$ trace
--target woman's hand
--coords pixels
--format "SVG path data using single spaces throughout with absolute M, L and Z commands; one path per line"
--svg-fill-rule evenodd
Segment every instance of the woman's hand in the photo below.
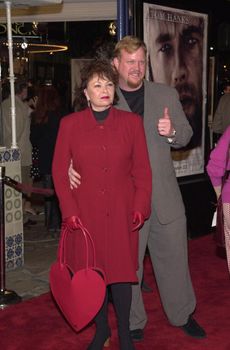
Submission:
M 144 222 L 144 218 L 143 214 L 138 211 L 135 211 L 133 214 L 133 224 L 136 224 L 133 229 L 133 231 L 135 231 L 139 229 L 143 226 Z
M 80 174 L 76 172 L 73 168 L 73 166 L 72 159 L 71 161 L 68 172 L 69 179 L 70 183 L 70 187 L 71 189 L 78 188 L 78 187 L 81 183 L 81 178 Z
M 71 230 L 75 230 L 78 229 L 81 225 L 82 227 L 82 224 L 80 218 L 77 216 L 72 216 L 68 217 L 63 220 L 63 224 L 70 230 L 73 231 Z

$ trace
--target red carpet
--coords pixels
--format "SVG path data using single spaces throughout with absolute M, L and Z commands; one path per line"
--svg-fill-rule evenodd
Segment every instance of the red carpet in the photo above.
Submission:
M 149 319 L 145 332 L 145 341 L 135 346 L 137 350 L 216 350 L 230 350 L 230 281 L 225 260 L 215 256 L 215 247 L 211 234 L 203 237 L 189 241 L 189 254 L 192 277 L 197 297 L 197 307 L 196 318 L 205 329 L 208 336 L 205 340 L 192 339 L 184 334 L 181 330 L 169 325 L 161 307 L 149 261 L 146 259 L 145 274 L 146 280 L 153 288 L 153 293 L 143 293 Z M 94 332 L 93 326 L 89 327 L 78 335 L 67 325 L 54 305 L 49 293 L 38 297 L 0 311 L 0 348 L 6 350 L 85 350 Z M 110 304 L 110 322 L 113 332 L 110 350 L 118 350 L 117 338 L 114 313 Z

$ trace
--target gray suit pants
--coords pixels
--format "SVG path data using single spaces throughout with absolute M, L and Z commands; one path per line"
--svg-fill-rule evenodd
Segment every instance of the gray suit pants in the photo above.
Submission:
M 147 317 L 144 306 L 140 285 L 143 275 L 143 263 L 146 247 L 148 246 L 155 276 L 161 299 L 164 310 L 170 323 L 175 326 L 180 326 L 186 323 L 190 314 L 194 311 L 196 305 L 196 301 L 188 267 L 187 240 L 186 218 L 184 215 L 178 218 L 174 221 L 168 224 L 160 224 L 153 210 L 150 220 L 146 221 L 140 232 L 139 241 L 139 267 L 138 274 L 139 284 L 132 286 L 132 302 L 130 316 L 130 330 L 144 328 L 147 322 Z

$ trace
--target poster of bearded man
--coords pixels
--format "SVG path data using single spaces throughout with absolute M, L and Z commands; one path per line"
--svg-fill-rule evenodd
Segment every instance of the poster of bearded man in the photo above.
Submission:
M 204 14 L 147 3 L 143 3 L 143 26 L 144 40 L 147 46 L 148 54 L 148 59 L 146 77 L 148 80 L 166 84 L 176 89 L 178 92 L 181 103 L 186 116 L 193 130 L 193 135 L 191 141 L 185 149 L 171 151 L 177 177 L 199 174 L 204 172 L 205 125 L 205 120 L 207 87 L 206 78 L 207 74 L 206 70 L 207 66 L 207 33 L 208 15 Z

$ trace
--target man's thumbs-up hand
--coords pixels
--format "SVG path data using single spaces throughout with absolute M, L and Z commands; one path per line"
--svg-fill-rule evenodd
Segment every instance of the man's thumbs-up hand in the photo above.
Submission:
M 161 136 L 170 137 L 174 134 L 174 128 L 173 128 L 171 119 L 169 114 L 168 107 L 165 107 L 164 110 L 163 116 L 159 119 L 158 124 L 158 132 Z
M 167 119 L 171 119 L 170 118 L 168 111 L 168 107 L 165 107 L 164 109 L 164 113 L 163 118 Z

